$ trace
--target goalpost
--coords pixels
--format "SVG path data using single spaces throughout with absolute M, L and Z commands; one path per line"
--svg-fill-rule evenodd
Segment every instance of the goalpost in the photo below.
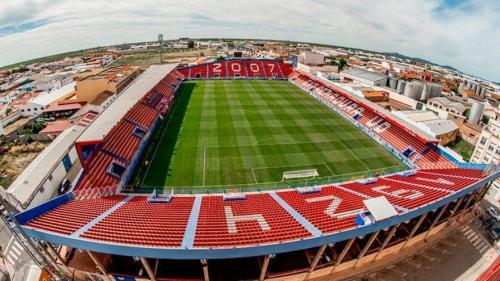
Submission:
M 319 175 L 316 169 L 307 169 L 309 170 L 305 170 L 287 171 L 283 172 L 282 177 L 282 182 L 289 179 L 304 178 L 312 177 L 313 178 L 317 177 Z

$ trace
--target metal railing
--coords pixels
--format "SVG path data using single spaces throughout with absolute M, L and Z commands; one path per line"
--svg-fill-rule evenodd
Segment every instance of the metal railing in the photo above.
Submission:
M 195 186 L 150 186 L 144 185 L 140 186 L 128 185 L 121 186 L 121 193 L 126 193 L 151 194 L 155 189 L 158 194 L 164 193 L 185 194 L 214 194 L 238 191 L 245 192 L 257 192 L 274 190 L 291 189 L 302 187 L 310 187 L 315 186 L 336 184 L 351 181 L 355 179 L 371 177 L 376 177 L 393 174 L 408 170 L 407 166 L 400 165 L 400 166 L 374 170 L 370 172 L 363 171 L 336 176 L 318 177 L 314 178 L 290 180 L 281 182 L 277 182 L 242 184 L 213 185 Z

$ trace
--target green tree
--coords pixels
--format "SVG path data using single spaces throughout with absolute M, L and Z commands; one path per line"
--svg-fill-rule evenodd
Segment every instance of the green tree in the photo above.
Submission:
M 347 61 L 343 58 L 342 57 L 339 61 L 339 70 L 341 70 L 347 65 Z
M 189 40 L 187 46 L 188 44 L 188 48 L 194 48 L 194 41 L 193 40 Z
M 12 108 L 8 107 L 10 108 L 7 108 L 5 113 L 6 113 L 7 116 L 9 116 L 12 111 Z

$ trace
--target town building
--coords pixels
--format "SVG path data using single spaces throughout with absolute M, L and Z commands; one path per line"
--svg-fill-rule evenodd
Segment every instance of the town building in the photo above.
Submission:
M 38 91 L 50 92 L 54 90 L 58 89 L 72 82 L 74 77 L 74 73 L 70 72 L 66 73 L 60 73 L 49 75 L 47 75 L 43 76 L 35 81 L 35 89 Z
M 139 75 L 139 68 L 131 65 L 120 67 L 114 67 L 97 70 L 89 74 L 83 73 L 75 78 L 76 84 L 76 96 L 78 101 L 92 102 L 100 94 L 107 91 L 117 95 L 119 93 L 124 89 Z
M 490 119 L 488 124 L 483 130 L 480 135 L 475 147 L 473 154 L 471 158 L 471 162 L 485 164 L 500 165 L 500 109 L 496 118 L 497 119 Z M 496 189 L 497 193 L 496 200 L 500 201 L 500 180 L 498 179 L 492 183 L 492 188 Z
M 340 72 L 340 79 L 350 82 L 355 82 L 360 83 L 364 85 L 371 86 L 385 86 L 387 83 L 387 75 L 380 73 L 374 72 L 359 68 L 350 68 L 352 69 L 345 70 Z
M 395 115 L 405 120 L 411 124 L 419 128 L 425 132 L 439 140 L 439 144 L 444 145 L 450 142 L 454 141 L 458 134 L 458 127 L 453 121 L 449 120 L 444 120 L 438 117 L 437 115 L 430 111 L 423 110 L 423 111 L 416 110 L 414 111 L 400 111 L 394 112 Z
M 431 110 L 437 113 L 440 118 L 446 119 L 450 114 L 458 115 L 462 117 L 467 109 L 467 107 L 463 102 L 446 97 L 436 97 L 428 100 L 427 103 L 427 109 Z
M 52 104 L 73 94 L 75 90 L 75 83 L 73 82 L 51 92 L 42 94 L 28 101 L 25 106 L 21 108 L 22 113 L 23 111 L 23 116 L 27 117 L 30 116 L 35 116 L 42 113 Z

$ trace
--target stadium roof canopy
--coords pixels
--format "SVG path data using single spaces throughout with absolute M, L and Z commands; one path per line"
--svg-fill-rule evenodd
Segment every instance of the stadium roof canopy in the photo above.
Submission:
M 114 100 L 110 106 L 100 114 L 81 136 L 77 141 L 80 142 L 102 140 L 118 121 L 150 90 L 162 79 L 169 73 L 177 67 L 177 64 L 165 64 L 161 65 L 152 65 L 144 72 Z

